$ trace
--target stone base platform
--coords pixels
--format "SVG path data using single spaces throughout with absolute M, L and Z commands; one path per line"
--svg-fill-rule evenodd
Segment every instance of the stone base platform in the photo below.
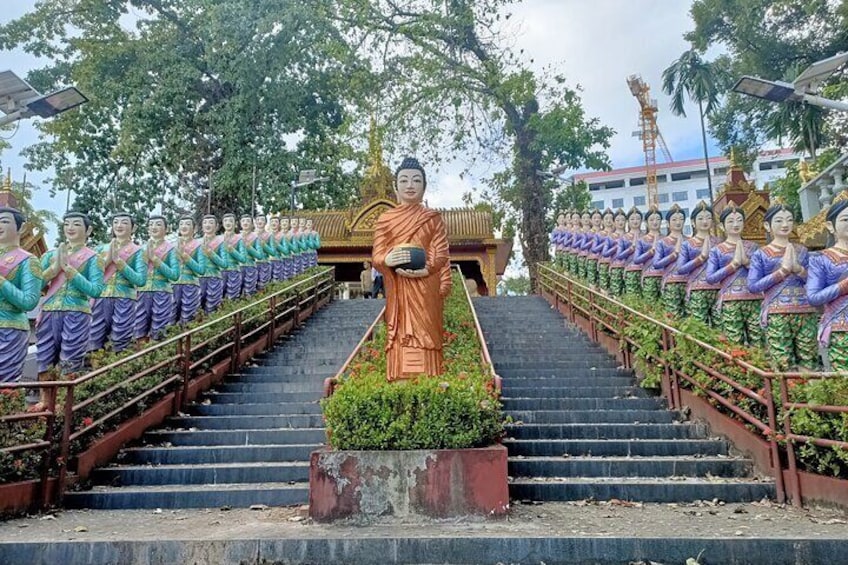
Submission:
M 321 449 L 312 453 L 310 464 L 310 517 L 319 523 L 345 519 L 368 521 L 383 516 L 407 517 L 416 515 L 441 518 L 475 515 L 499 518 L 507 513 L 509 506 L 506 447 L 499 445 L 475 449 L 391 451 L 340 451 Z

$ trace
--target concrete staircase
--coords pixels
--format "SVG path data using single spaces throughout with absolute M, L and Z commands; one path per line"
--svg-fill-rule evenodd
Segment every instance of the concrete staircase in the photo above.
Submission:
M 308 455 L 326 441 L 320 406 L 324 378 L 336 373 L 379 312 L 384 302 L 376 300 L 335 301 L 310 318 L 301 329 L 282 339 L 278 345 L 218 387 L 202 396 L 185 414 L 167 421 L 167 427 L 145 433 L 142 445 L 123 449 L 114 465 L 95 470 L 91 478 L 95 485 L 91 490 L 66 493 L 65 504 L 71 508 L 128 509 L 161 508 L 248 507 L 255 504 L 274 506 L 308 503 Z
M 632 372 L 618 368 L 616 360 L 565 321 L 543 298 L 537 297 L 475 298 L 475 306 L 497 371 L 503 379 L 503 406 L 516 422 L 509 427 L 505 444 L 509 449 L 510 496 L 516 500 L 561 501 L 589 499 L 604 500 L 614 499 L 653 502 L 681 502 L 718 499 L 728 502 L 751 501 L 774 496 L 774 486 L 767 480 L 754 478 L 751 460 L 731 455 L 727 442 L 709 438 L 703 426 L 682 421 L 680 414 L 665 409 L 663 400 L 650 396 L 637 386 Z

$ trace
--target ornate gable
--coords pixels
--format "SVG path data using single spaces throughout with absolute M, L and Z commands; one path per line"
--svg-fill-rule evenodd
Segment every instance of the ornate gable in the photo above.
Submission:
M 348 228 L 354 237 L 359 236 L 364 236 L 373 234 L 377 220 L 382 213 L 397 206 L 396 202 L 383 198 L 378 198 L 370 202 L 355 213 L 348 226 Z

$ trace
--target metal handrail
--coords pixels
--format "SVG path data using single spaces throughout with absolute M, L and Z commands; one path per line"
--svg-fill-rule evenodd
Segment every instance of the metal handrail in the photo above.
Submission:
M 497 394 L 500 395 L 502 391 L 502 380 L 495 370 L 484 334 L 477 315 L 476 309 L 469 291 L 464 283 L 465 279 L 459 265 L 453 266 L 460 275 L 463 282 L 462 286 L 468 303 L 470 308 L 478 340 L 481 345 L 481 355 L 483 363 L 488 367 Z
M 186 403 L 189 382 L 200 375 L 195 373 L 197 368 L 230 348 L 234 357 L 239 356 L 243 338 L 259 334 L 264 329 L 270 344 L 279 319 L 289 317 L 297 324 L 301 313 L 314 308 L 325 294 L 331 297 L 334 277 L 334 267 L 325 267 L 318 272 L 232 311 L 158 342 L 151 343 L 144 349 L 70 380 L 15 383 L 3 383 L 3 389 L 47 389 L 47 408 L 37 413 L 23 413 L 0 416 L 0 424 L 46 419 L 45 434 L 43 440 L 0 448 L 0 453 L 17 453 L 27 450 L 42 449 L 41 462 L 42 503 L 46 503 L 47 482 L 53 469 L 59 468 L 59 496 L 63 492 L 67 478 L 67 464 L 70 454 L 70 443 L 96 429 L 103 431 L 103 424 L 143 400 L 176 384 L 174 414 Z M 137 381 L 175 365 L 174 372 L 161 378 L 116 408 L 74 429 L 74 415 L 96 402 Z M 96 394 L 75 402 L 75 392 L 79 386 L 152 354 L 166 350 L 176 352 Z M 221 325 L 227 325 L 216 336 L 205 340 L 192 347 L 192 338 Z M 60 414 L 65 418 L 59 437 L 53 438 L 54 425 Z M 227 338 L 227 343 L 216 347 L 211 353 L 202 350 L 221 337 Z M 242 328 L 246 323 L 263 321 L 242 336 Z M 264 306 L 265 311 L 249 317 L 244 315 L 259 306 Z M 60 390 L 64 390 L 65 400 L 60 409 L 58 400 Z M 280 313 L 280 307 L 292 303 L 296 304 Z M 233 367 L 238 367 L 238 358 L 232 360 Z M 196 354 L 202 354 L 201 359 L 195 359 Z
M 841 372 L 777 372 L 767 370 L 734 356 L 645 313 L 640 312 L 608 295 L 544 264 L 539 264 L 540 287 L 567 304 L 573 322 L 574 311 L 578 311 L 595 328 L 598 323 L 606 327 L 612 336 L 628 347 L 638 345 L 622 334 L 629 321 L 636 319 L 653 325 L 662 331 L 663 345 L 670 345 L 675 341 L 687 341 L 763 380 L 763 394 L 739 383 L 716 368 L 707 366 L 699 361 L 693 361 L 694 365 L 711 378 L 722 382 L 765 408 L 768 422 L 762 420 L 680 370 L 669 358 L 652 358 L 666 370 L 664 393 L 672 409 L 681 407 L 679 393 L 681 380 L 702 391 L 737 417 L 757 428 L 767 441 L 771 452 L 778 498 L 782 502 L 787 494 L 783 478 L 784 470 L 788 470 L 790 494 L 794 505 L 801 505 L 800 483 L 796 464 L 795 443 L 806 443 L 824 447 L 837 447 L 848 450 L 848 442 L 800 435 L 792 432 L 792 412 L 801 409 L 825 413 L 848 413 L 848 406 L 819 405 L 790 401 L 788 382 L 799 380 L 845 378 L 848 374 Z M 611 305 L 621 313 L 618 317 L 621 325 L 613 326 L 598 317 L 598 309 L 608 316 L 613 313 L 597 306 L 599 301 Z M 575 302 L 576 290 L 586 295 L 579 299 L 590 303 L 588 308 Z M 774 400 L 775 380 L 778 385 L 781 398 L 779 404 Z M 782 454 L 785 450 L 789 469 L 784 469 Z M 625 365 L 630 366 L 629 351 L 625 351 Z M 785 440 L 785 447 L 781 448 L 778 440 Z M 593 340 L 598 341 L 598 335 L 592 335 Z M 782 426 L 783 434 L 777 433 Z

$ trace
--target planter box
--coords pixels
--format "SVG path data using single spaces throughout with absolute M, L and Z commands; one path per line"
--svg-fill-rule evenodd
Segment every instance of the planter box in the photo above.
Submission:
M 43 487 L 40 480 L 31 480 L 0 485 L 0 515 L 13 515 L 25 512 L 38 511 L 39 501 L 42 495 L 41 491 Z M 40 506 L 49 506 L 55 501 L 58 482 L 54 477 L 47 480 L 47 488 L 45 494 L 45 500 L 41 501 Z
M 379 451 L 336 451 L 325 448 L 312 453 L 310 464 L 310 515 L 315 521 L 326 522 L 346 518 L 366 521 L 382 516 L 424 516 L 441 518 L 467 515 L 502 516 L 507 513 L 509 506 L 507 475 L 507 450 L 502 444 L 483 448 L 450 450 Z

